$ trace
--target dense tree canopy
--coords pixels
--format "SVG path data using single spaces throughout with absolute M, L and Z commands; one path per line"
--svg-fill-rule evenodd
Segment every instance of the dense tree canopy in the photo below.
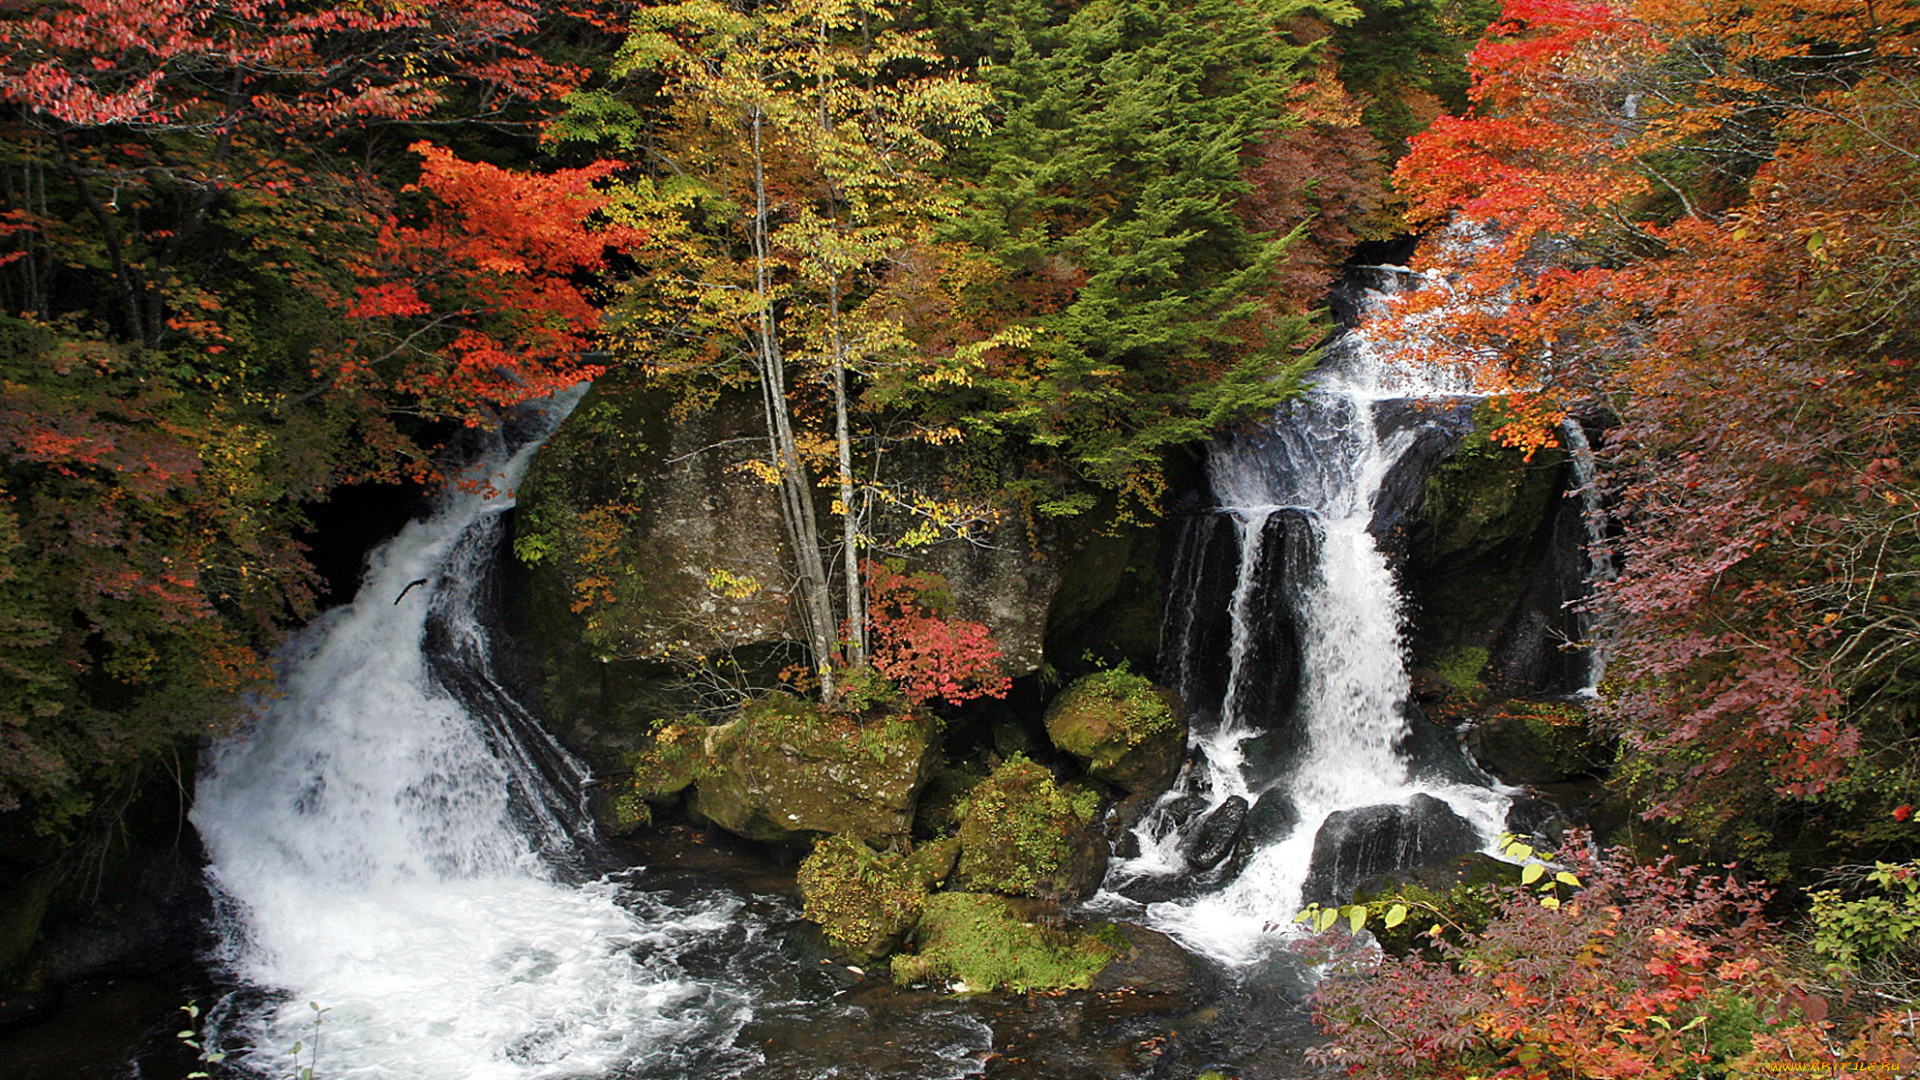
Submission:
M 1619 674 L 1616 716 L 1635 751 L 1635 773 L 1658 810 L 1709 836 L 1743 835 L 1752 848 L 1774 841 L 1775 798 L 1825 800 L 1824 840 L 1870 851 L 1901 833 L 1889 811 L 1916 795 L 1914 686 L 1920 663 L 1915 397 L 1916 182 L 1920 180 L 1920 11 L 1909 5 L 1684 2 L 1512 3 L 1473 54 L 1475 113 L 1436 121 L 1398 168 L 1417 222 L 1471 221 L 1475 234 L 1443 247 L 1426 265 L 1453 286 L 1422 301 L 1448 309 L 1440 350 L 1473 357 L 1520 402 L 1513 440 L 1543 440 L 1566 403 L 1597 394 L 1623 421 L 1610 440 L 1611 489 L 1622 503 L 1624 571 L 1602 598 Z
M 46 824 L 78 814 L 112 769 L 233 713 L 240 690 L 257 682 L 280 624 L 311 612 L 314 580 L 295 539 L 307 505 L 347 480 L 429 472 L 435 424 L 484 421 L 494 409 L 580 377 L 581 336 L 595 321 L 575 275 L 600 265 L 600 243 L 582 232 L 597 203 L 590 172 L 533 177 L 463 161 L 429 143 L 404 151 L 429 126 L 457 119 L 508 133 L 537 102 L 573 86 L 581 73 L 531 51 L 543 11 L 531 2 L 364 4 L 333 7 L 247 0 L 231 3 L 81 3 L 0 11 L 0 320 L 0 577 L 6 580 L 4 688 L 0 688 L 0 810 L 31 797 Z

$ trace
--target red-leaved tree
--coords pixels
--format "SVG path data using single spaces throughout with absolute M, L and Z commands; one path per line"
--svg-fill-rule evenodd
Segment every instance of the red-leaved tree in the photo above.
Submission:
M 863 564 L 869 592 L 870 661 L 875 670 L 893 682 L 915 705 L 937 698 L 956 704 L 982 697 L 1005 697 L 1012 681 L 1001 669 L 1001 652 L 984 623 L 942 618 L 937 607 L 945 584 L 933 573 L 907 575 L 871 559 Z

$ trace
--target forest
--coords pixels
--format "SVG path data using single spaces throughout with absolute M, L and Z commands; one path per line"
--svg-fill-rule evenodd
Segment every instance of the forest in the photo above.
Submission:
M 0 6 L 0 861 L 8 878 L 0 982 L 24 980 L 47 904 L 78 906 L 158 785 L 189 801 L 200 745 L 242 727 L 272 694 L 275 650 L 344 594 L 320 567 L 341 507 L 467 486 L 449 453 L 581 380 L 656 396 L 671 423 L 743 416 L 735 478 L 761 489 L 780 523 L 779 581 L 711 569 L 713 595 L 778 608 L 792 641 L 752 673 L 701 640 L 642 649 L 619 535 L 646 508 L 620 497 L 522 500 L 510 546 L 529 573 L 561 574 L 584 649 L 676 670 L 713 711 L 774 690 L 858 741 L 901 709 L 933 709 L 952 732 L 1027 683 L 1003 661 L 1006 628 L 959 615 L 917 553 L 999 528 L 1031 537 L 1155 528 L 1169 519 L 1198 445 L 1265 419 L 1303 393 L 1338 327 L 1328 292 L 1345 271 L 1400 258 L 1427 282 L 1371 317 L 1411 363 L 1458 367 L 1481 392 L 1490 454 L 1563 454 L 1573 419 L 1591 429 L 1608 575 L 1578 603 L 1606 673 L 1583 708 L 1605 787 L 1633 825 L 1612 835 L 1507 841 L 1511 882 L 1329 902 L 1301 944 L 1333 966 L 1311 1000 L 1325 1075 L 1553 1078 L 1751 1076 L 1780 1061 L 1920 1069 L 1920 4 L 1900 0 L 527 0 L 66 0 Z M 663 712 L 652 730 L 669 751 L 685 729 Z M 583 406 L 580 431 L 617 421 Z

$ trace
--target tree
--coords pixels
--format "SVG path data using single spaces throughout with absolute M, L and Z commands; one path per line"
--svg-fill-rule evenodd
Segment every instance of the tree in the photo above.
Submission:
M 966 426 L 988 436 L 1020 435 L 1059 452 L 1081 477 L 1157 503 L 1161 453 L 1172 444 L 1203 438 L 1225 424 L 1260 412 L 1293 391 L 1317 334 L 1313 321 L 1273 298 L 1274 276 L 1292 236 L 1260 232 L 1236 210 L 1249 189 L 1244 157 L 1263 137 L 1288 125 L 1288 97 L 1312 50 L 1286 38 L 1287 20 L 1311 11 L 1339 21 L 1353 14 L 1344 4 L 1104 1 L 1075 8 L 1061 25 L 1030 27 L 994 46 L 997 62 L 983 71 L 1001 105 L 992 134 L 966 150 L 958 165 L 979 181 L 954 234 L 995 259 L 1004 273 L 992 300 L 999 318 L 1028 330 L 1023 348 L 995 350 L 967 405 Z
M 945 152 L 939 136 L 973 126 L 982 99 L 977 87 L 955 78 L 923 74 L 934 59 L 921 38 L 890 27 L 891 4 L 849 0 L 796 0 L 785 4 L 682 3 L 639 12 L 615 75 L 656 78 L 671 123 L 650 144 L 666 176 L 639 180 L 631 187 L 635 212 L 657 224 L 651 242 L 631 253 L 640 267 L 619 305 L 614 348 L 663 378 L 737 384 L 744 375 L 759 392 L 769 442 L 762 473 L 780 489 L 782 517 L 793 558 L 797 614 L 825 697 L 835 697 L 837 664 L 864 664 L 867 615 L 859 568 L 867 542 L 855 466 L 853 379 L 880 363 L 904 363 L 912 347 L 882 305 L 866 305 L 888 261 L 923 242 L 925 223 L 943 213 L 943 198 L 924 168 Z M 631 104 L 605 92 L 577 95 L 562 137 L 640 144 L 641 115 Z M 815 499 L 815 471 L 824 457 L 837 492 L 843 601 L 837 613 Z M 808 423 L 830 409 L 830 429 Z
M 541 98 L 569 88 L 579 74 L 529 51 L 542 8 L 529 0 L 314 5 L 268 0 L 125 4 L 81 1 L 0 11 L 0 319 L 0 573 L 10 589 L 0 631 L 14 646 L 0 672 L 0 811 L 28 804 L 39 827 L 56 827 L 82 813 L 131 761 L 232 718 L 244 688 L 260 684 L 279 626 L 312 612 L 314 579 L 297 542 L 306 506 L 348 480 L 430 472 L 431 445 L 448 421 L 472 421 L 580 371 L 573 348 L 591 320 L 571 279 L 599 254 L 590 240 L 561 255 L 474 213 L 505 194 L 533 197 L 544 243 L 563 227 L 581 237 L 592 206 L 579 176 L 561 176 L 545 189 L 430 151 L 422 192 L 400 191 L 417 166 L 387 149 L 407 126 L 462 116 L 500 127 L 527 127 Z M 372 281 L 406 263 L 408 281 Z M 403 321 L 414 348 L 392 349 Z
M 1835 815 L 1818 828 L 1829 844 L 1879 844 L 1892 834 L 1871 824 L 1915 792 L 1913 702 L 1920 662 L 1912 576 L 1920 562 L 1914 453 L 1920 438 L 1910 406 L 1920 331 L 1914 313 L 1916 144 L 1920 144 L 1919 14 L 1909 6 L 1848 8 L 1786 0 L 1762 4 L 1615 2 L 1565 4 L 1517 0 L 1474 53 L 1476 114 L 1435 121 L 1397 173 L 1421 222 L 1472 221 L 1479 238 L 1442 247 L 1427 264 L 1447 285 L 1415 303 L 1447 310 L 1436 347 L 1469 357 L 1535 407 L 1504 435 L 1517 443 L 1545 441 L 1566 400 L 1597 394 L 1622 417 L 1607 450 L 1624 523 L 1624 572 L 1601 596 L 1621 684 L 1614 712 L 1655 812 L 1737 844 L 1766 844 L 1776 800 L 1829 800 Z

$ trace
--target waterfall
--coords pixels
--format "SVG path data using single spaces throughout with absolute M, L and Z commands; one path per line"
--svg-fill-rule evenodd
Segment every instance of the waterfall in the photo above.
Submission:
M 1140 855 L 1116 862 L 1096 907 L 1134 915 L 1226 964 L 1250 963 L 1282 939 L 1302 900 L 1322 823 L 1337 812 L 1394 804 L 1421 807 L 1418 795 L 1439 798 L 1487 845 L 1503 826 L 1508 797 L 1464 768 L 1430 769 L 1407 756 L 1409 682 L 1404 655 L 1402 602 L 1388 556 L 1380 545 L 1382 492 L 1415 445 L 1450 444 L 1462 412 L 1449 403 L 1471 390 L 1463 372 L 1410 369 L 1391 360 L 1393 345 L 1350 331 L 1330 347 L 1311 391 L 1282 407 L 1264 431 L 1218 439 L 1209 450 L 1208 475 L 1219 508 L 1189 524 L 1177 547 L 1162 667 L 1165 676 L 1196 709 L 1192 762 L 1180 782 L 1136 828 Z M 1242 850 L 1233 865 L 1190 881 L 1182 846 L 1198 819 L 1238 798 L 1248 806 Z M 1207 625 L 1223 583 L 1222 557 L 1237 563 L 1224 629 Z M 1190 652 L 1227 637 L 1225 677 Z M 1410 275 L 1400 268 L 1377 268 L 1389 285 Z M 1406 399 L 1433 399 L 1431 409 L 1392 408 Z M 1221 539 L 1222 520 L 1231 524 L 1233 543 Z
M 221 944 L 217 958 L 233 977 L 265 993 L 238 995 L 219 1017 L 219 1037 L 249 1068 L 277 1077 L 293 1070 L 292 1046 L 304 1040 L 309 1061 L 320 1007 L 319 1073 L 330 1078 L 508 1078 L 600 1075 L 671 1055 L 690 1039 L 724 1037 L 748 1012 L 740 995 L 686 978 L 668 946 L 730 925 L 739 901 L 723 900 L 638 917 L 609 880 L 572 883 L 585 839 L 581 795 L 585 773 L 499 685 L 486 629 L 478 617 L 479 594 L 518 480 L 533 452 L 585 392 L 585 386 L 527 408 L 425 520 L 411 523 L 372 556 L 357 597 L 299 634 L 278 660 L 278 687 L 246 729 L 206 750 L 192 819 L 207 844 Z
M 1585 548 L 1588 561 L 1586 579 L 1589 584 L 1612 580 L 1615 572 L 1607 536 L 1607 514 L 1601 503 L 1595 454 L 1579 420 L 1570 416 L 1561 423 L 1562 441 L 1568 450 L 1576 492 L 1582 501 L 1581 509 L 1586 536 Z M 1581 696 L 1596 697 L 1605 672 L 1605 655 L 1598 642 L 1594 640 L 1595 620 L 1590 610 L 1576 609 L 1585 647 L 1582 651 L 1586 668 Z

